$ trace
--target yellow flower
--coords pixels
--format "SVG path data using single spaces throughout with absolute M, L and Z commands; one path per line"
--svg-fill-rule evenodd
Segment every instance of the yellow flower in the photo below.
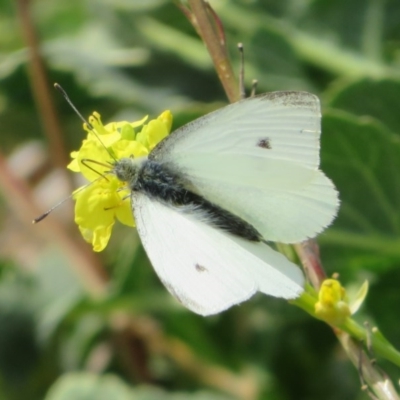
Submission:
M 149 121 L 146 125 L 147 117 L 132 123 L 125 121 L 111 123 L 103 125 L 99 114 L 95 112 L 89 119 L 90 126 L 84 123 L 84 128 L 88 133 L 79 150 L 71 153 L 72 160 L 67 168 L 75 172 L 80 173 L 91 183 L 76 190 L 73 197 L 76 201 L 75 210 L 75 221 L 78 225 L 84 239 L 92 244 L 95 251 L 102 251 L 107 245 L 116 219 L 128 226 L 135 226 L 130 201 L 130 193 L 125 182 L 121 182 L 111 173 L 115 160 L 131 157 L 144 157 L 163 139 L 169 134 L 172 123 L 172 114 L 168 111 L 164 111 L 157 119 Z
M 349 307 L 347 302 L 345 289 L 341 286 L 340 282 L 334 279 L 327 279 L 322 284 L 318 295 L 319 301 L 315 305 L 315 312 L 318 317 L 334 325 L 338 325 L 351 315 Z
M 345 290 L 341 285 L 339 281 L 335 279 L 326 279 L 322 284 L 318 296 L 318 301 L 315 305 L 315 312 L 317 316 L 332 325 L 339 325 L 345 322 L 346 319 L 357 311 L 364 301 L 368 291 L 368 283 L 366 282 L 362 285 L 352 302 L 349 301 Z

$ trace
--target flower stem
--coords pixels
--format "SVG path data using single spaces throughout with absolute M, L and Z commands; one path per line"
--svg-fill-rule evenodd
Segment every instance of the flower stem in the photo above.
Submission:
M 353 337 L 365 343 L 371 342 L 371 347 L 375 354 L 380 356 L 390 361 L 394 364 L 400 367 L 400 352 L 395 349 L 384 337 L 376 328 L 369 330 L 364 327 L 360 326 L 357 322 L 350 318 L 349 317 L 342 326 L 338 327 L 349 334 Z
M 234 102 L 240 99 L 239 86 L 237 83 L 228 54 L 221 21 L 208 3 L 202 0 L 189 0 L 190 10 L 190 14 L 186 11 L 185 13 L 191 21 L 199 35 L 202 39 L 206 46 L 212 59 L 218 75 L 230 102 Z
M 347 318 L 343 324 L 336 326 L 332 326 L 332 327 L 336 334 L 340 331 L 348 333 L 352 338 L 356 339 L 365 344 L 369 343 L 371 344 L 371 348 L 375 354 L 390 361 L 400 367 L 400 352 L 393 347 L 376 328 L 370 330 L 360 325 L 352 318 Z M 315 312 L 315 305 L 318 300 L 316 293 L 310 285 L 306 285 L 306 290 L 299 298 L 289 301 L 293 304 L 301 308 L 311 315 L 315 318 L 320 319 Z

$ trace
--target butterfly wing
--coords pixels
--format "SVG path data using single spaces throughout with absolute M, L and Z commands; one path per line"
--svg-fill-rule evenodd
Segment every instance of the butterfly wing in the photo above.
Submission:
M 241 101 L 223 108 L 196 120 L 175 131 L 155 148 L 149 157 L 170 167 L 186 177 L 192 186 L 192 190 L 250 223 L 268 240 L 290 243 L 298 242 L 314 236 L 330 224 L 336 214 L 338 206 L 338 195 L 332 183 L 319 169 L 320 107 L 318 97 L 305 92 L 274 92 Z
M 153 266 L 161 280 L 170 292 L 184 305 L 191 310 L 202 315 L 212 315 L 250 298 L 257 290 L 276 297 L 295 298 L 303 291 L 303 276 L 299 268 L 264 243 L 250 242 L 224 232 L 209 225 L 193 210 L 189 212 L 182 212 L 175 208 L 165 205 L 138 192 L 132 192 L 132 202 L 137 228 L 143 245 Z

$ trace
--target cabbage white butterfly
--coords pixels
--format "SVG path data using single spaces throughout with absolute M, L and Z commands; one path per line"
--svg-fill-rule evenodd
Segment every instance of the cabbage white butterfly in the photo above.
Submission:
M 121 159 L 115 162 L 112 171 L 121 181 L 127 182 L 131 191 L 132 208 L 140 238 L 154 268 L 167 289 L 186 307 L 201 315 L 215 314 L 249 298 L 257 291 L 270 295 L 287 299 L 298 297 L 303 292 L 304 276 L 298 267 L 268 245 L 267 241 L 296 243 L 315 236 L 331 223 L 337 212 L 339 201 L 335 187 L 319 168 L 320 105 L 317 96 L 304 92 L 274 92 L 242 100 L 200 118 L 175 131 L 158 144 L 147 157 Z

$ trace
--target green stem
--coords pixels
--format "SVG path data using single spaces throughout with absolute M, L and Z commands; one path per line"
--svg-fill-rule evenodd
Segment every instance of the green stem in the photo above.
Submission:
M 352 318 L 347 318 L 342 324 L 335 326 L 331 325 L 334 330 L 338 329 L 347 333 L 353 338 L 364 343 L 370 343 L 375 354 L 390 361 L 394 364 L 400 367 L 400 352 L 395 349 L 391 344 L 380 332 L 375 329 L 370 330 L 365 328 L 360 325 Z M 315 312 L 315 305 L 318 300 L 316 292 L 312 287 L 308 285 L 305 292 L 298 298 L 289 302 L 301 308 L 311 315 L 315 318 L 320 319 Z
M 383 53 L 381 44 L 383 43 L 383 36 L 385 20 L 385 12 L 386 0 L 368 0 L 364 20 L 362 38 L 362 46 L 364 55 L 368 58 L 381 63 Z
M 377 234 L 375 235 L 366 235 L 333 228 L 331 228 L 319 238 L 319 242 L 328 245 L 343 245 L 349 248 L 363 249 L 365 251 L 375 251 L 382 255 L 393 256 L 400 257 L 400 240 L 396 238 Z
M 342 324 L 339 328 L 344 331 L 351 335 L 352 337 L 357 339 L 366 343 L 370 340 L 372 348 L 375 354 L 380 356 L 390 361 L 394 364 L 400 367 L 400 352 L 395 349 L 379 332 L 370 331 L 359 325 L 357 322 L 350 318 L 348 318 L 343 325 Z

